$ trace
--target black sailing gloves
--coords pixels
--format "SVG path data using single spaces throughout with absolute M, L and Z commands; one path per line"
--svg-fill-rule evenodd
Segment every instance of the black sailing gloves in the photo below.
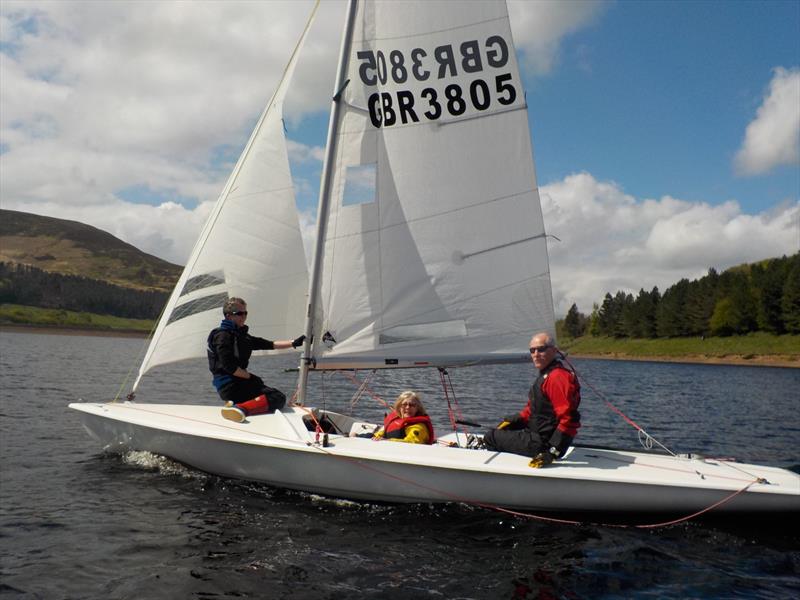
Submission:
M 558 451 L 553 446 L 550 449 L 540 453 L 533 457 L 529 463 L 529 467 L 536 468 L 541 468 L 551 464 L 559 455 Z
M 293 348 L 297 348 L 303 345 L 304 341 L 305 341 L 306 337 L 305 335 L 301 335 L 301 336 L 293 340 L 291 344 Z
M 572 437 L 564 434 L 557 429 L 550 441 L 549 449 L 539 453 L 529 462 L 529 466 L 533 468 L 540 468 L 551 464 L 554 460 L 559 458 L 565 454 L 572 442 Z

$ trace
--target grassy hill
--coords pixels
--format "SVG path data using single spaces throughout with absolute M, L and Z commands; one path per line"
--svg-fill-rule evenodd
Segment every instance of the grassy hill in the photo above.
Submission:
M 79 222 L 8 210 L 0 210 L 0 261 L 30 265 L 48 272 L 82 276 L 102 281 L 126 288 L 170 292 L 183 268 L 145 253 L 106 232 Z
M 39 328 L 47 332 L 55 330 L 78 330 L 82 332 L 127 333 L 133 333 L 144 336 L 152 332 L 156 321 L 145 319 L 134 319 L 104 315 L 82 311 L 76 311 L 61 309 L 52 309 L 30 306 L 2 303 L 0 307 L 0 328 L 23 328 L 27 330 L 31 328 Z
M 585 336 L 573 339 L 567 338 L 560 340 L 560 347 L 572 356 L 632 360 L 653 360 L 739 364 L 757 364 L 779 366 L 800 367 L 800 335 L 777 335 L 764 332 L 756 332 L 745 335 L 718 337 L 688 337 L 648 339 L 617 338 Z

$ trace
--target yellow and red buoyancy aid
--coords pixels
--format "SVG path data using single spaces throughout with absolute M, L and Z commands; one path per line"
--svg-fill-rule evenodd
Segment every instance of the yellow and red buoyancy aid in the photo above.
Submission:
M 433 425 L 429 417 L 426 415 L 404 418 L 393 411 L 384 418 L 383 437 L 387 439 L 402 439 L 406 437 L 406 428 L 413 425 L 422 424 L 427 428 L 428 434 L 428 439 L 427 444 L 432 444 L 435 438 Z

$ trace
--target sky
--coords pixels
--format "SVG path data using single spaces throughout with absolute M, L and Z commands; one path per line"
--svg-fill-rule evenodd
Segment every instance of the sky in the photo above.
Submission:
M 509 1 L 509 12 L 528 104 L 538 182 L 547 232 L 558 239 L 549 241 L 554 304 L 560 318 L 574 302 L 587 315 L 607 292 L 665 289 L 684 277 L 692 279 L 745 262 L 795 253 L 800 250 L 800 1 L 573 2 Z M 311 2 L 70 1 L 4 0 L 0 4 L 0 207 L 78 221 L 103 229 L 146 252 L 183 265 L 257 119 L 272 94 L 313 6 Z M 313 237 L 322 156 L 344 9 L 342 1 L 324 0 L 308 37 L 284 108 L 297 198 L 307 249 Z

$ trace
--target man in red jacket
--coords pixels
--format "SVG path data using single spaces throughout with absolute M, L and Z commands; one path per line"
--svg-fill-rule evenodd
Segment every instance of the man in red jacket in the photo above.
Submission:
M 530 343 L 531 358 L 540 374 L 530 389 L 527 404 L 519 413 L 505 417 L 501 424 L 484 435 L 485 446 L 489 449 L 533 457 L 530 466 L 539 468 L 547 465 L 564 454 L 572 442 L 580 425 L 580 415 L 578 408 L 580 401 L 580 385 L 574 372 L 562 363 L 553 340 L 548 333 L 542 332 L 533 336 Z

